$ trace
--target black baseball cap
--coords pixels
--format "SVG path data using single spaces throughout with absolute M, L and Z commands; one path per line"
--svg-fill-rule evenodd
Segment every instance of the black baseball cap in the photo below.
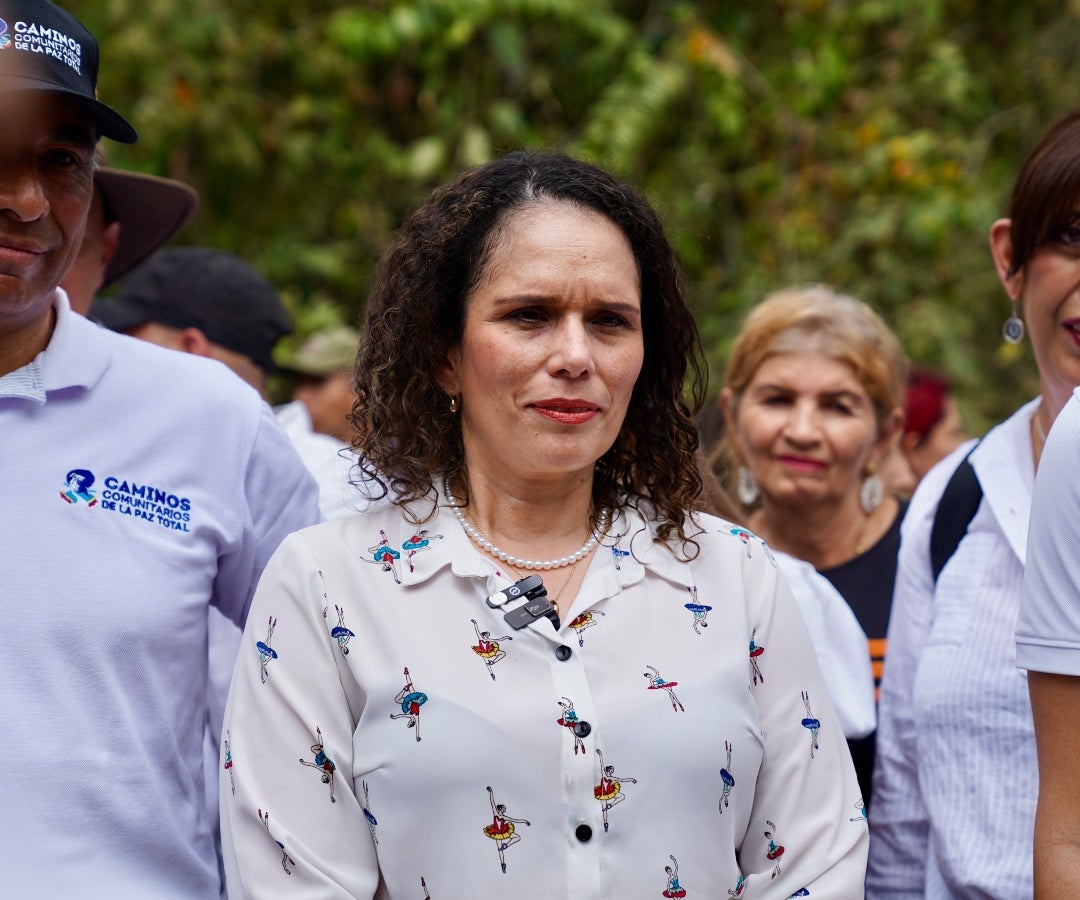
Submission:
M 291 323 L 275 289 L 267 279 L 251 266 L 231 253 L 207 247 L 170 247 L 159 251 L 121 281 L 114 296 L 95 299 L 88 315 L 115 331 L 129 331 L 151 322 L 179 329 L 197 327 L 212 342 L 249 358 L 265 372 L 275 372 L 272 350 L 279 338 L 291 331 Z
M 124 143 L 134 143 L 138 136 L 131 125 L 115 111 L 97 99 L 97 79 L 99 63 L 99 47 L 93 36 L 74 16 L 47 0 L 0 0 L 0 93 L 37 90 L 64 94 L 82 106 L 96 123 L 102 135 Z

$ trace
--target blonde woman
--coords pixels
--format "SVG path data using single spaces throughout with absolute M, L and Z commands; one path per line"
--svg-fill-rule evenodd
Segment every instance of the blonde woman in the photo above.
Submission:
M 887 493 L 877 471 L 896 440 L 902 422 L 907 363 L 898 341 L 883 321 L 866 304 L 821 285 L 784 290 L 769 297 L 751 311 L 734 342 L 721 397 L 739 500 L 744 504 L 748 526 L 774 548 L 813 565 L 846 598 L 868 638 L 876 679 L 880 679 L 899 543 L 899 526 L 906 506 Z M 849 742 L 865 802 L 869 802 L 874 746 L 874 735 Z

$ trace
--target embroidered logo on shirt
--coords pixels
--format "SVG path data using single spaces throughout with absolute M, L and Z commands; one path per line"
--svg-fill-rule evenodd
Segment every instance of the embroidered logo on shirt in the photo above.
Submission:
M 95 477 L 92 472 L 86 469 L 72 469 L 65 477 L 65 487 L 60 490 L 60 497 L 69 504 L 77 505 L 81 500 L 91 507 L 98 505 L 96 494 L 91 488 L 95 481 Z
M 151 485 L 107 475 L 103 480 L 104 490 L 98 491 L 93 488 L 97 480 L 93 472 L 84 468 L 76 468 L 67 472 L 64 479 L 64 487 L 59 491 L 61 499 L 74 506 L 82 502 L 89 506 L 152 523 L 168 530 L 190 533 L 192 506 L 190 500 L 171 491 Z

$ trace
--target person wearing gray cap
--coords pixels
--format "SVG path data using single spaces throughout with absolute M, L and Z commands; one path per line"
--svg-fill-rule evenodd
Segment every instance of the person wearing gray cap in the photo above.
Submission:
M 342 434 L 347 433 L 345 415 L 355 396 L 346 369 L 355 359 L 359 335 L 346 327 L 314 335 L 293 354 L 274 353 L 279 339 L 291 331 L 291 322 L 273 285 L 258 270 L 229 252 L 206 247 L 164 248 L 122 280 L 114 296 L 94 300 L 89 315 L 109 328 L 166 348 L 218 360 L 266 397 L 267 378 L 276 371 L 275 358 L 281 357 L 280 369 L 293 373 L 306 372 L 305 380 L 323 380 L 315 372 L 334 376 L 334 385 L 321 395 L 317 389 L 299 392 L 313 398 L 313 414 L 298 400 L 275 409 L 276 418 L 319 487 L 319 506 L 323 519 L 343 518 L 356 513 L 358 505 L 366 505 L 350 482 L 350 471 L 356 460 Z M 337 432 L 332 436 L 324 430 L 332 425 Z M 337 397 L 345 392 L 347 406 Z
M 207 247 L 169 247 L 155 253 L 150 259 L 122 280 L 114 296 L 93 301 L 89 314 L 112 330 L 182 352 L 217 359 L 258 390 L 265 400 L 267 377 L 276 370 L 272 352 L 278 340 L 291 330 L 291 322 L 273 285 L 252 266 L 231 253 Z
M 318 519 L 315 486 L 259 395 L 206 360 L 174 354 L 108 332 L 74 313 L 59 283 L 78 252 L 93 194 L 94 148 L 100 136 L 132 143 L 136 131 L 96 95 L 99 46 L 76 18 L 46 0 L 0 0 L 0 317 L 0 478 L 5 486 L 0 518 L 5 573 L 0 582 L 0 671 L 4 715 L 0 751 L 10 763 L 0 770 L 4 893 L 22 897 L 217 897 L 221 888 L 203 790 L 202 728 L 207 715 L 206 621 L 211 605 L 239 624 L 244 621 L 259 572 L 284 535 Z

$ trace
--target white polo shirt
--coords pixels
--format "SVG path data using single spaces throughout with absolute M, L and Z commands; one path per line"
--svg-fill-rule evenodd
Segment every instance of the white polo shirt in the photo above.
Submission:
M 212 603 L 235 622 L 243 622 L 261 569 L 283 536 L 318 519 L 316 487 L 258 394 L 215 362 L 180 354 L 106 331 L 70 311 L 66 295 L 56 291 L 57 324 L 49 345 L 31 364 L 0 379 L 0 546 L 4 557 L 0 588 L 0 681 L 3 703 L 0 751 L 7 762 L 0 770 L 0 850 L 5 890 L 23 897 L 210 897 L 218 894 L 218 876 L 203 788 L 202 734 L 206 712 L 207 606 Z

